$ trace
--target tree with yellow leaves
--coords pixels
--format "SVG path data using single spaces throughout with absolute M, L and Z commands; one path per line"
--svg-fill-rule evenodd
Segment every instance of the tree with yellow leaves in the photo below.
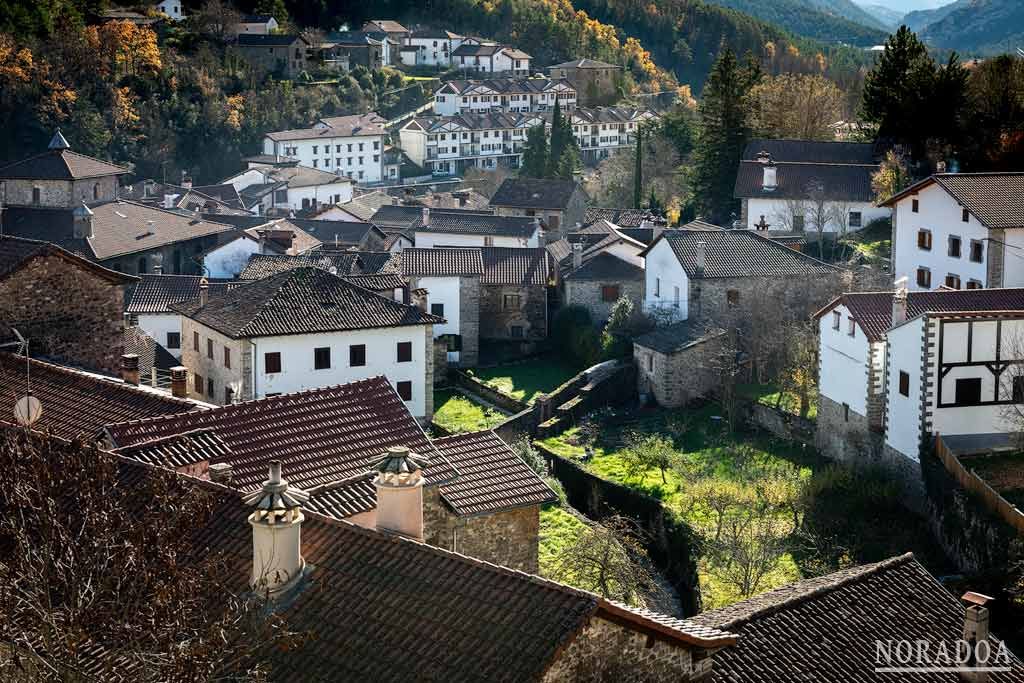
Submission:
M 155 33 L 149 27 L 140 27 L 128 21 L 110 21 L 98 27 L 88 27 L 88 40 L 93 43 L 103 59 L 103 66 L 109 74 L 119 77 L 128 76 L 152 77 L 162 68 L 162 60 Z

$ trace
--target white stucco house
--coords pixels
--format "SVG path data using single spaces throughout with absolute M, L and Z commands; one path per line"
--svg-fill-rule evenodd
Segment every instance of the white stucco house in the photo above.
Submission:
M 173 21 L 181 21 L 185 16 L 182 11 L 181 0 L 158 0 L 152 4 L 155 10 L 165 15 Z
M 936 174 L 907 188 L 883 203 L 893 209 L 892 271 L 895 277 L 907 277 L 909 289 L 926 290 L 944 286 L 955 289 L 1024 286 L 1024 269 L 1019 266 L 1020 255 L 1024 253 L 1024 208 L 1019 201 L 1024 191 L 1024 173 L 978 173 L 974 174 Z
M 542 112 L 552 110 L 557 102 L 564 113 L 575 109 L 577 102 L 577 91 L 566 79 L 530 78 L 497 78 L 485 80 L 456 80 L 448 81 L 435 91 L 433 113 L 438 116 L 454 116 L 461 113 L 487 113 L 497 111 L 512 113 Z
M 740 161 L 733 195 L 743 203 L 737 225 L 754 230 L 817 233 L 820 226 L 824 233 L 856 232 L 877 219 L 890 217 L 890 208 L 876 206 L 870 178 L 878 169 L 873 144 L 863 143 L 755 139 L 749 142 Z
M 318 207 L 349 203 L 352 199 L 355 182 L 347 176 L 303 165 L 294 161 L 264 161 L 252 159 L 247 162 L 247 168 L 223 180 L 222 183 L 235 187 L 246 209 L 257 215 L 285 214 L 301 211 L 315 211 Z
M 263 141 L 263 154 L 295 158 L 305 166 L 347 177 L 358 183 L 374 183 L 384 179 L 385 120 L 374 111 L 365 114 L 322 118 L 309 128 L 271 132 L 266 134 Z
M 271 15 L 242 15 L 236 25 L 235 29 L 239 35 L 269 35 L 278 29 L 279 25 L 275 18 Z
M 182 362 L 190 371 L 189 393 L 213 403 L 224 404 L 350 382 L 385 375 L 414 416 L 428 423 L 433 414 L 433 325 L 445 322 L 443 318 L 374 293 L 316 267 L 298 267 L 267 277 L 216 298 L 195 300 L 170 307 L 182 316 Z
M 465 41 L 451 52 L 451 66 L 470 72 L 485 75 L 529 76 L 532 56 L 522 51 L 511 47 L 498 45 L 491 43 L 473 43 Z

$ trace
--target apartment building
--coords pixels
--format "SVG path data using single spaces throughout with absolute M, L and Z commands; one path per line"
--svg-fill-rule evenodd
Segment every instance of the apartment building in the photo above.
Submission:
M 385 120 L 374 111 L 367 114 L 321 118 L 310 128 L 271 132 L 266 134 L 263 141 L 263 154 L 298 159 L 301 165 L 345 176 L 359 183 L 374 183 L 384 179 Z
M 462 113 L 489 113 L 494 112 L 517 113 L 533 113 L 553 110 L 557 100 L 562 111 L 570 111 L 576 108 L 577 96 L 575 88 L 565 79 L 556 80 L 545 78 L 501 78 L 501 79 L 449 81 L 435 92 L 434 114 L 438 116 L 452 116 Z

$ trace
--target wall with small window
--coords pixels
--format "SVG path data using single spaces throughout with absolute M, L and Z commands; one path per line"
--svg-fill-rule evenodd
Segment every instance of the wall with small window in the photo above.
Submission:
M 136 318 L 138 327 L 167 349 L 174 357 L 180 360 L 182 352 L 181 345 L 185 340 L 181 336 L 181 318 L 178 314 L 162 313 L 160 314 L 138 314 Z M 169 336 L 173 334 L 177 336 L 179 343 L 178 347 L 172 347 L 168 341 L 173 341 Z
M 878 207 L 870 202 L 843 202 L 838 204 L 828 203 L 827 211 L 832 215 L 841 207 L 845 213 L 845 226 L 830 217 L 823 232 L 829 233 L 844 232 L 857 232 L 878 218 L 888 218 L 892 214 L 888 208 Z M 793 218 L 794 214 L 792 202 L 784 198 L 775 199 L 751 198 L 746 200 L 747 204 L 746 220 L 748 229 L 753 229 L 763 215 L 773 230 L 796 230 Z M 810 209 L 807 209 L 803 218 L 804 230 L 810 233 L 816 233 L 816 229 L 810 222 Z
M 867 366 L 870 361 L 870 345 L 862 330 L 853 322 L 854 335 L 849 334 L 851 323 L 854 319 L 847 308 L 840 304 L 818 319 L 820 371 L 819 390 L 821 395 L 839 404 L 846 404 L 853 411 L 863 416 L 867 416 L 868 381 Z
M 656 243 L 646 255 L 645 266 L 644 310 L 649 313 L 656 314 L 667 319 L 682 320 L 688 319 L 689 313 L 690 280 L 668 242 L 663 239 Z M 680 294 L 677 300 L 676 291 Z
M 173 316 L 180 320 L 180 333 L 181 347 L 178 351 L 182 365 L 188 368 L 192 378 L 189 383 L 189 396 L 211 403 L 224 404 L 230 395 L 244 401 L 251 397 L 247 392 L 248 382 L 246 378 L 248 342 L 244 340 L 234 339 L 184 316 Z M 202 383 L 195 380 L 196 374 L 202 377 Z M 198 350 L 195 343 L 198 335 Z
M 887 349 L 888 377 L 886 417 L 886 444 L 913 460 L 918 461 L 921 435 L 922 407 L 921 387 L 922 345 L 924 318 L 916 318 L 894 328 L 887 333 Z

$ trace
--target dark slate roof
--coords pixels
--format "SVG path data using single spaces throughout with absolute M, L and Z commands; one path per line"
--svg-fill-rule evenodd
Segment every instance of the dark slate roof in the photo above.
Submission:
M 740 162 L 733 196 L 740 198 L 807 199 L 809 186 L 819 185 L 824 188 L 824 196 L 831 201 L 873 202 L 875 196 L 871 186 L 871 177 L 878 169 L 878 165 L 860 165 L 776 162 L 776 189 L 765 190 L 763 186 L 764 166 L 761 162 L 744 160 Z
M 963 637 L 964 607 L 909 554 L 790 584 L 727 607 L 702 613 L 686 622 L 739 633 L 738 644 L 715 653 L 711 680 L 717 683 L 775 683 L 779 681 L 877 681 L 887 676 L 876 672 L 876 642 L 929 642 L 933 651 L 941 640 L 952 652 L 956 642 Z M 988 674 L 992 683 L 1024 683 L 1024 665 L 1013 656 L 1010 672 Z M 912 676 L 913 680 L 955 683 L 962 680 L 956 672 L 933 672 Z M 907 674 L 896 674 L 894 679 L 911 680 Z
M 0 236 L 0 279 L 4 278 L 18 270 L 34 258 L 49 256 L 57 256 L 66 260 L 70 267 L 78 267 L 86 269 L 114 284 L 126 284 L 135 282 L 138 278 L 108 269 L 56 245 L 44 241 L 8 236 Z
M 400 254 L 389 252 L 354 251 L 357 257 L 357 264 L 358 273 L 363 274 L 386 274 L 384 273 L 396 274 L 400 273 Z
M 76 180 L 126 174 L 128 169 L 91 157 L 73 152 L 69 149 L 50 149 L 39 154 L 0 167 L 0 179 Z
M 458 515 L 486 514 L 517 508 L 555 502 L 558 498 L 542 479 L 532 470 L 491 430 L 437 438 L 434 443 L 459 471 L 459 479 L 442 487 L 442 496 Z
M 426 313 L 417 308 L 372 293 L 319 268 L 305 266 L 286 271 L 254 282 L 244 288 L 235 290 L 202 306 L 196 301 L 172 305 L 173 310 L 233 338 L 244 338 L 415 325 L 427 325 L 442 322 L 443 318 Z
M 182 365 L 168 350 L 138 326 L 129 326 L 124 328 L 123 341 L 124 354 L 135 354 L 139 356 L 139 370 L 142 383 L 148 382 L 153 368 L 162 371 L 168 371 L 173 367 Z
M 548 252 L 543 248 L 485 247 L 480 249 L 483 259 L 484 271 L 480 281 L 482 285 L 513 285 L 518 286 L 549 285 L 550 267 Z
M 725 334 L 722 330 L 707 327 L 701 324 L 688 321 L 681 321 L 647 332 L 634 340 L 637 345 L 662 353 L 669 354 L 700 344 Z
M 239 279 L 248 281 L 259 280 L 298 268 L 309 267 L 318 268 L 329 272 L 333 270 L 335 274 L 346 275 L 352 272 L 358 257 L 353 252 L 329 252 L 314 251 L 301 255 L 251 254 L 248 263 L 239 275 Z
M 43 404 L 42 418 L 33 426 L 39 430 L 47 430 L 57 437 L 71 439 L 81 435 L 91 438 L 97 435 L 105 425 L 115 422 L 182 413 L 196 409 L 197 403 L 174 398 L 168 394 L 144 387 L 133 387 L 117 380 L 40 361 L 31 360 L 31 379 L 33 395 Z M 16 400 L 24 394 L 26 361 L 24 357 L 0 352 L 0 421 L 10 422 Z
M 370 218 L 370 222 L 383 228 L 392 228 L 404 230 L 422 226 L 423 205 L 396 205 L 388 203 L 377 206 Z M 462 214 L 468 216 L 493 216 L 493 210 L 441 209 L 429 209 L 432 214 L 438 211 L 442 211 L 449 214 Z M 354 202 L 366 201 L 365 197 L 361 199 L 357 198 Z
M 370 233 L 377 233 L 381 240 L 385 239 L 385 235 L 375 226 L 369 223 L 359 222 L 324 220 L 289 218 L 287 222 L 315 237 L 321 242 L 332 247 L 362 246 Z
M 195 430 L 142 442 L 112 451 L 123 456 L 148 464 L 176 469 L 196 464 L 205 461 L 224 461 L 232 455 L 230 449 L 214 430 L 207 429 Z
M 377 504 L 374 480 L 375 473 L 371 471 L 343 480 L 309 489 L 310 498 L 305 507 L 335 519 L 344 519 L 360 513 L 374 510 Z
M 455 479 L 457 473 L 448 460 L 436 450 L 386 378 L 377 377 L 343 385 L 266 398 L 173 417 L 120 423 L 107 429 L 115 446 L 122 447 L 200 429 L 213 430 L 230 450 L 230 455 L 210 462 L 229 462 L 232 466 L 232 485 L 244 491 L 258 488 L 265 479 L 269 460 L 282 459 L 289 480 L 298 486 L 308 488 L 331 484 L 367 473 L 389 446 L 405 446 L 429 461 L 424 473 L 429 484 L 442 484 Z
M 584 226 L 601 219 L 606 220 L 622 228 L 639 228 L 644 220 L 653 221 L 663 220 L 652 215 L 649 211 L 641 209 L 603 208 L 591 207 L 586 209 L 584 216 Z
M 578 280 L 595 280 L 610 281 L 643 280 L 645 276 L 644 269 L 632 263 L 628 262 L 609 252 L 601 252 L 583 263 L 580 267 L 567 275 L 565 279 Z
M 537 231 L 539 224 L 538 219 L 533 217 L 517 217 L 480 214 L 457 213 L 447 210 L 431 210 L 428 225 L 416 225 L 416 231 L 436 233 L 482 235 L 516 237 L 527 239 Z
M 568 204 L 573 194 L 581 186 L 572 180 L 521 178 L 507 178 L 490 199 L 491 206 L 506 206 L 520 208 L 549 209 L 564 209 Z
M 484 274 L 483 258 L 480 249 L 462 248 L 407 248 L 402 251 L 400 261 L 403 274 L 407 276 L 479 276 Z
M 133 289 L 126 307 L 127 313 L 174 313 L 168 308 L 169 304 L 199 299 L 200 294 L 200 283 L 204 278 L 199 275 L 169 275 L 143 274 Z M 234 280 L 214 280 L 208 282 L 208 295 L 212 299 L 223 295 L 230 291 L 247 283 Z
M 795 162 L 815 164 L 837 164 L 874 165 L 879 162 L 872 143 L 841 142 L 775 139 L 753 139 L 746 145 L 741 159 L 746 160 L 756 160 L 760 152 L 768 152 L 775 162 Z
M 298 41 L 307 42 L 301 35 L 295 34 L 248 34 L 244 33 L 237 36 L 237 43 L 239 47 L 287 47 Z
M 936 174 L 904 190 L 888 200 L 883 204 L 890 206 L 908 195 L 915 194 L 931 184 L 938 184 L 985 226 L 991 229 L 1024 228 L 1024 173 L 973 173 L 969 174 Z
M 372 273 L 371 274 L 349 275 L 341 278 L 347 282 L 372 292 L 383 293 L 390 298 L 390 293 L 394 290 L 408 286 L 408 282 L 400 275 L 396 273 Z
M 750 230 L 729 230 L 715 231 L 693 230 L 672 230 L 666 232 L 641 255 L 645 256 L 652 247 L 663 240 L 667 241 L 689 277 L 702 278 L 766 277 L 796 275 L 821 275 L 838 273 L 839 269 L 781 245 Z M 697 266 L 697 242 L 705 243 L 705 266 L 702 273 Z
M 911 319 L 926 313 L 965 312 L 976 313 L 1014 311 L 1024 311 L 1024 288 L 995 289 L 914 291 L 908 292 L 907 307 L 907 318 Z M 881 341 L 892 326 L 893 298 L 895 292 L 866 292 L 862 293 L 847 293 L 837 298 L 815 314 L 815 318 L 820 318 L 839 305 L 845 306 L 870 341 Z
M 243 209 L 244 207 L 240 196 L 236 188 L 231 184 L 218 184 L 214 185 L 193 186 L 193 190 L 216 199 L 235 209 Z
M 503 46 L 491 44 L 477 44 L 463 43 L 452 52 L 452 56 L 490 56 L 503 49 Z

